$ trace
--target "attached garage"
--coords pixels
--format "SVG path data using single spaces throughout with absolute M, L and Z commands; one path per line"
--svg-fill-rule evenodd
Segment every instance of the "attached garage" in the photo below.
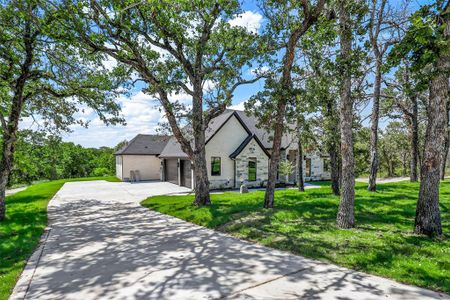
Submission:
M 189 160 L 173 158 L 164 159 L 164 180 L 172 183 L 190 188 L 192 188 L 192 172 L 191 163 Z
M 153 135 L 147 135 L 139 134 L 120 150 L 115 153 L 116 157 L 116 176 L 124 181 L 130 181 L 132 173 L 137 174 L 138 179 L 143 181 L 150 180 L 161 180 L 161 162 L 159 155 L 164 148 L 170 138 L 169 136 Z
M 179 184 L 178 179 L 178 159 L 166 159 L 165 162 L 165 181 L 167 181 L 175 184 Z

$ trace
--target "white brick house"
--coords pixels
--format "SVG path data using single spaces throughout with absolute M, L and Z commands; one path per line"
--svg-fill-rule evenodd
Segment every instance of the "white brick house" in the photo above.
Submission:
M 211 121 L 206 132 L 206 157 L 209 178 L 211 189 L 238 188 L 243 181 L 250 187 L 263 186 L 267 180 L 271 148 L 270 134 L 266 131 L 256 127 L 257 122 L 255 118 L 247 115 L 244 111 L 226 110 L 225 112 Z M 155 148 L 160 149 L 157 155 L 160 165 L 148 164 L 143 156 L 135 157 L 131 160 L 127 156 L 126 148 L 117 152 L 116 167 L 122 170 L 131 170 L 126 165 L 127 161 L 133 161 L 133 166 L 139 166 L 137 170 L 141 173 L 159 174 L 154 179 L 158 179 L 189 187 L 195 186 L 191 163 L 187 155 L 182 151 L 180 146 L 174 137 L 150 136 L 140 135 L 130 142 L 127 149 L 140 153 L 147 151 L 155 157 Z M 317 153 L 307 153 L 304 158 L 304 175 L 306 181 L 315 180 L 325 180 L 330 179 L 328 158 Z M 283 136 L 281 158 L 290 160 L 294 165 L 297 154 L 296 143 L 292 142 L 292 138 L 288 136 Z M 278 180 L 282 182 L 289 182 L 294 183 L 296 177 L 295 173 L 288 177 L 279 176 Z M 144 168 L 153 168 L 159 172 L 147 172 Z M 127 180 L 126 174 L 122 172 L 120 179 Z M 167 141 L 161 151 L 160 141 Z M 140 158 L 142 163 L 137 162 Z

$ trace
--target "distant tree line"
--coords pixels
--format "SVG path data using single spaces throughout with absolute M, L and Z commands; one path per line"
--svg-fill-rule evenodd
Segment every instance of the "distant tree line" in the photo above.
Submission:
M 113 175 L 115 172 L 114 148 L 105 147 L 97 148 L 86 148 L 71 142 L 65 142 L 58 136 L 50 135 L 43 132 L 36 132 L 29 130 L 19 131 L 14 157 L 15 163 L 10 176 L 8 184 L 9 186 L 17 184 L 28 184 L 40 180 L 52 180 L 64 178 L 73 178 L 99 176 Z

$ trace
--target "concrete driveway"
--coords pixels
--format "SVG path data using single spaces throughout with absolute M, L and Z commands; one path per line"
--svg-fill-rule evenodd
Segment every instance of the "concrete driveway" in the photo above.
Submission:
M 79 300 L 100 299 L 342 299 L 449 299 L 449 296 L 410 286 L 404 285 L 385 279 L 307 259 L 250 243 L 170 217 L 154 212 L 140 206 L 139 202 L 150 195 L 187 191 L 173 184 L 157 182 L 136 184 L 97 182 L 66 183 L 49 204 L 49 230 L 42 245 L 30 260 L 13 294 L 11 299 L 75 299 Z

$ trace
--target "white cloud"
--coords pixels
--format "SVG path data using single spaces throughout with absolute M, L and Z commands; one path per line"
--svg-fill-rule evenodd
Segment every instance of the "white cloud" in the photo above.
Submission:
M 129 140 L 138 134 L 156 134 L 159 127 L 158 124 L 166 121 L 165 115 L 164 111 L 156 98 L 140 91 L 128 97 L 122 96 L 116 100 L 121 107 L 121 114 L 124 118 L 126 122 L 125 126 L 121 125 L 107 126 L 89 108 L 83 107 L 85 113 L 79 113 L 75 116 L 83 121 L 90 120 L 88 129 L 77 125 L 70 126 L 73 132 L 64 136 L 64 140 L 74 142 L 89 147 L 114 146 L 119 142 L 125 139 Z M 190 107 L 191 96 L 183 93 L 169 95 L 170 101 L 178 101 Z
M 102 62 L 102 63 L 106 70 L 111 71 L 117 66 L 117 60 L 114 58 L 108 55 Z
M 263 66 L 258 68 L 253 68 L 249 70 L 250 75 L 256 75 L 268 72 L 271 69 L 267 66 Z
M 246 28 L 249 32 L 253 33 L 257 33 L 259 29 L 261 26 L 261 24 L 263 17 L 261 14 L 252 12 L 253 11 L 247 11 L 243 13 L 238 15 L 233 19 L 228 22 L 232 26 L 237 26 Z
M 229 109 L 238 110 L 244 111 L 245 109 L 244 105 L 247 100 L 245 100 L 241 102 L 230 106 L 228 107 Z

